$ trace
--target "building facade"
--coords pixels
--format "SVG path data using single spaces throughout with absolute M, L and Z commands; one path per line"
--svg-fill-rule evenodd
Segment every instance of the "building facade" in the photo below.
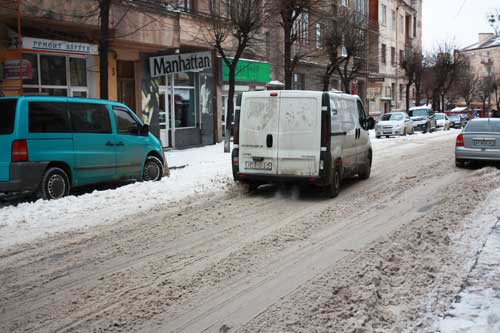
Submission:
M 422 50 L 422 0 L 370 0 L 369 8 L 370 12 L 369 16 L 371 25 L 369 56 L 370 60 L 367 97 L 371 114 L 377 116 L 388 112 L 405 110 L 406 89 L 407 79 L 401 64 L 405 57 L 405 53 L 412 49 Z M 410 98 L 414 102 L 414 92 Z M 379 24 L 374 23 L 376 18 Z

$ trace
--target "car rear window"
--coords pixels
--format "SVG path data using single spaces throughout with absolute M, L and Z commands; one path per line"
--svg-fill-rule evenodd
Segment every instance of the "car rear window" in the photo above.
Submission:
M 17 99 L 4 99 L 0 101 L 0 135 L 10 134 L 13 132 L 15 116 L 17 103 Z
M 472 121 L 467 125 L 464 131 L 465 132 L 500 132 L 500 121 Z

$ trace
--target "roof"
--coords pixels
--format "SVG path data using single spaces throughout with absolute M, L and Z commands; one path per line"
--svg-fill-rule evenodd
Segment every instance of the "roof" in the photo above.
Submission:
M 87 98 L 75 97 L 53 96 L 28 95 L 27 95 L 21 96 L 10 96 L 0 97 L 0 100 L 5 99 L 11 99 L 16 98 L 21 100 L 26 99 L 33 101 L 37 101 L 64 102 L 71 102 L 92 103 L 103 104 L 120 105 L 124 105 L 124 104 L 116 101 L 100 99 Z
M 466 47 L 460 51 L 469 51 L 479 49 L 491 48 L 496 47 L 500 47 L 500 34 L 499 36 L 495 36 L 490 39 L 482 44 L 478 42 Z

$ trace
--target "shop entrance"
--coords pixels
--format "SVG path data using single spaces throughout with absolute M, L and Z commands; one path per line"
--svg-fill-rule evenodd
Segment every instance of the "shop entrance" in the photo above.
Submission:
M 175 145 L 175 133 L 174 135 L 175 127 L 175 120 L 173 117 L 172 109 L 172 104 L 174 103 L 172 98 L 173 94 L 173 79 L 172 75 L 168 75 L 165 79 L 165 85 L 161 85 L 159 89 L 159 116 L 160 138 L 163 148 L 173 148 Z

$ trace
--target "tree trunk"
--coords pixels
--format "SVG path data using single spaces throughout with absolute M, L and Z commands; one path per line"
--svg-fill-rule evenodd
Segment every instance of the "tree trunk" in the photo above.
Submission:
M 99 49 L 99 67 L 100 89 L 100 99 L 109 99 L 108 84 L 108 64 L 109 42 L 109 18 L 110 14 L 111 0 L 99 0 L 100 10 L 100 20 Z
M 235 81 L 235 71 L 237 63 L 233 58 L 231 65 L 229 68 L 229 87 L 227 105 L 227 112 L 225 122 L 226 124 L 225 129 L 224 152 L 229 153 L 230 151 L 231 133 L 234 110 L 234 103 Z
M 445 112 L 445 96 L 443 93 L 441 96 L 441 104 L 440 108 L 441 106 L 440 110 L 441 112 Z
M 408 114 L 410 107 L 410 92 L 411 84 L 407 84 L 406 87 L 406 111 Z
M 292 89 L 292 77 L 293 73 L 291 56 L 292 54 L 292 49 L 291 32 L 291 28 L 285 23 L 284 32 L 284 81 L 285 89 L 288 90 Z

